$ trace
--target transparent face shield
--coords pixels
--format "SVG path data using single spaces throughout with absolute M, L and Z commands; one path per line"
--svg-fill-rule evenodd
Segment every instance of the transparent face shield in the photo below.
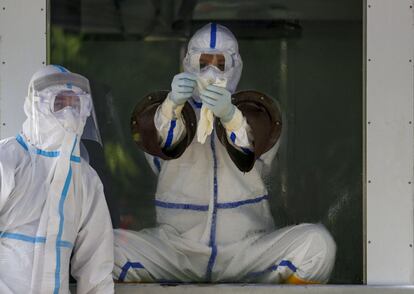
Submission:
M 54 125 L 55 127 L 57 122 L 67 131 L 79 134 L 83 133 L 81 138 L 95 141 L 102 145 L 102 143 L 90 93 L 89 81 L 81 75 L 65 72 L 49 75 L 33 81 L 29 90 L 29 94 L 32 98 L 31 112 L 32 120 L 32 136 L 37 137 L 37 142 L 42 143 L 46 134 L 41 134 L 52 130 Z

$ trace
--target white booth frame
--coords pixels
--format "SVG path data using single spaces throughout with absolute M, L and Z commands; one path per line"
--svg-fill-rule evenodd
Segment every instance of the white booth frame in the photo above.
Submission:
M 414 18 L 413 0 L 361 0 L 364 10 L 364 51 L 363 72 L 364 79 L 363 96 L 364 118 L 362 127 L 364 131 L 364 196 L 362 200 L 364 205 L 364 280 L 367 285 L 414 285 L 414 200 L 413 179 L 414 163 Z M 20 129 L 25 116 L 22 109 L 23 100 L 26 95 L 26 88 L 32 73 L 47 62 L 47 0 L 0 0 L 0 138 L 14 136 Z M 143 287 L 149 292 L 152 287 Z M 378 293 L 378 288 L 372 288 Z M 388 288 L 389 293 L 395 293 Z
M 367 0 L 365 7 L 365 20 L 366 32 L 364 41 L 365 47 L 364 67 L 365 77 L 365 117 L 364 122 L 365 140 L 365 234 L 366 280 L 367 284 L 392 284 L 405 285 L 414 284 L 413 227 L 413 167 L 414 163 L 413 90 L 414 17 L 412 0 Z

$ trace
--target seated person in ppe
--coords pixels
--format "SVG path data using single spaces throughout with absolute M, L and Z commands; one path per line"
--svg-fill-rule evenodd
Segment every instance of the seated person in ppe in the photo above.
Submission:
M 322 225 L 304 224 L 276 230 L 269 208 L 269 196 L 262 179 L 263 174 L 268 170 L 278 148 L 281 129 L 281 117 L 275 102 L 265 95 L 255 91 L 245 91 L 234 93 L 241 75 L 242 63 L 236 38 L 227 28 L 213 23 L 205 26 L 195 33 L 189 42 L 187 54 L 183 62 L 185 72 L 173 77 L 171 92 L 161 91 L 150 94 L 136 106 L 131 122 L 134 141 L 144 150 L 153 169 L 159 175 L 155 203 L 157 211 L 157 227 L 136 232 L 123 230 L 115 230 L 115 257 L 114 278 L 120 281 L 135 282 L 244 282 L 267 283 L 327 283 L 334 264 L 336 246 L 329 232 Z
M 82 76 L 72 73 L 60 66 L 49 65 L 36 72 L 31 79 L 24 107 L 27 118 L 23 125 L 22 132 L 16 136 L 0 141 L 0 293 L 69 293 L 69 264 L 71 264 L 71 274 L 77 281 L 77 293 L 114 293 L 114 287 L 112 278 L 113 258 L 113 232 L 101 182 L 96 173 L 80 155 L 80 140 L 86 120 L 93 110 L 88 80 Z

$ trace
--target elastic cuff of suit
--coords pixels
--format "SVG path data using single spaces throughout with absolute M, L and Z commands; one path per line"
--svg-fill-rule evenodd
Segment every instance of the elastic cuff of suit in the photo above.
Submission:
M 235 106 L 235 111 L 233 117 L 230 121 L 223 123 L 222 123 L 226 130 L 230 132 L 235 131 L 241 128 L 243 121 L 243 115 L 241 111 L 236 107 Z
M 167 118 L 171 120 L 173 119 L 177 119 L 181 114 L 181 112 L 184 106 L 184 104 L 180 105 L 178 105 L 171 100 L 170 97 L 170 92 L 167 97 L 161 105 L 161 113 Z

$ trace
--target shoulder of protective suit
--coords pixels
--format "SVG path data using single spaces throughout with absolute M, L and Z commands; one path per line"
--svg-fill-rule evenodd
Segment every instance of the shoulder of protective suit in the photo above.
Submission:
M 81 160 L 81 175 L 80 180 L 82 184 L 82 194 L 77 196 L 81 199 L 82 204 L 80 208 L 82 211 L 82 219 L 86 218 L 89 212 L 96 204 L 106 200 L 105 199 L 103 185 L 96 171 L 90 165 L 86 160 Z
M 20 159 L 22 159 L 27 152 L 23 146 L 19 144 L 15 137 L 10 137 L 0 141 L 0 163 L 4 164 L 6 162 L 16 162 Z

